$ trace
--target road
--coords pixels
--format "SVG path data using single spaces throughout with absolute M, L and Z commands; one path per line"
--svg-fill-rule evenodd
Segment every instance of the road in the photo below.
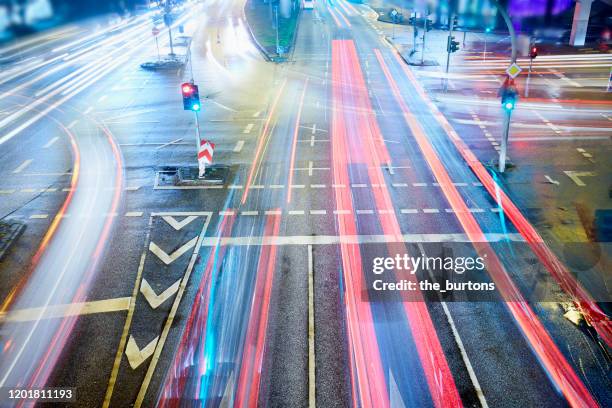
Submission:
M 0 386 L 75 388 L 78 406 L 372 406 L 610 406 L 609 318 L 600 316 L 610 294 L 606 275 L 610 243 L 592 221 L 596 210 L 609 210 L 610 99 L 583 96 L 600 86 L 602 70 L 589 55 L 577 55 L 575 67 L 547 63 L 556 57 L 537 59 L 532 98 L 521 101 L 514 115 L 509 154 L 515 168 L 504 176 L 487 170 L 496 156 L 501 114 L 494 94 L 505 57 L 494 47 L 487 66 L 465 54 L 445 95 L 437 69 L 409 67 L 383 33 L 390 28 L 376 21 L 369 7 L 341 1 L 317 3 L 314 11 L 302 11 L 295 47 L 286 64 L 267 63 L 250 38 L 242 1 L 207 1 L 193 6 L 174 23 L 191 36 L 191 63 L 179 70 L 146 71 L 139 64 L 158 58 L 149 14 L 109 22 L 99 19 L 57 29 L 30 42 L 1 49 L 7 69 L 0 74 L 1 217 L 22 220 L 28 227 L 0 266 L 2 305 Z M 486 258 L 486 269 L 469 277 L 498 287 L 490 298 L 440 298 L 430 293 L 378 293 L 372 289 L 374 258 L 400 255 Z M 214 162 L 230 166 L 223 185 L 178 185 L 173 181 L 179 169 L 196 166 L 194 114 L 181 110 L 180 84 L 192 78 L 200 86 L 202 137 L 216 143 Z M 569 307 L 580 302 L 594 330 L 583 330 L 562 316 Z M 445 272 L 430 267 L 413 277 L 397 271 L 384 274 L 387 281 L 435 279 Z M 169 51 L 165 29 L 157 37 L 163 55 Z M 585 249 L 599 250 L 598 263 L 590 262 Z

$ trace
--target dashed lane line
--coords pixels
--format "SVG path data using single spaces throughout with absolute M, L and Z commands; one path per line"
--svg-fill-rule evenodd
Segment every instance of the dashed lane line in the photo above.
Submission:
M 21 173 L 24 169 L 25 169 L 32 163 L 33 159 L 28 159 L 23 162 L 16 168 L 14 169 L 12 173 L 15 174 Z

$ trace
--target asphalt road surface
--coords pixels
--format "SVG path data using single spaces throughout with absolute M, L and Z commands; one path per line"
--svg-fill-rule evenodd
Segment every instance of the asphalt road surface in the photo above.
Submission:
M 474 36 L 465 51 L 456 55 L 447 93 L 439 67 L 411 67 L 403 61 L 401 36 L 394 42 L 385 36 L 389 29 L 368 7 L 339 0 L 317 3 L 314 10 L 302 10 L 295 46 L 285 63 L 267 63 L 253 42 L 244 15 L 244 0 L 210 0 L 190 5 L 174 22 L 175 50 L 180 59 L 191 56 L 184 68 L 144 71 L 139 64 L 158 59 L 150 14 L 116 20 L 98 19 L 63 27 L 1 48 L 0 103 L 0 217 L 25 222 L 26 229 L 1 262 L 0 387 L 69 387 L 76 392 L 74 407 L 222 406 L 423 407 L 457 406 L 508 407 L 612 406 L 610 374 L 609 257 L 611 98 L 604 92 L 612 54 L 547 55 L 537 59 L 531 83 L 533 97 L 521 100 L 513 115 L 509 153 L 512 168 L 502 175 L 495 171 L 503 116 L 496 93 L 506 62 L 503 46 L 491 46 L 487 60 L 480 60 L 480 37 Z M 415 276 L 396 268 L 377 277 L 372 271 L 377 257 L 482 257 L 487 267 L 465 276 L 497 287 L 493 293 L 466 298 L 415 291 L 411 294 L 373 291 L 374 280 L 436 281 L 449 276 L 447 268 L 426 267 Z M 199 117 L 202 138 L 215 143 L 214 163 L 225 166 L 222 184 L 175 183 L 179 173 L 197 168 L 195 114 L 182 110 L 180 83 L 193 79 L 199 86 L 203 105 Z M 170 51 L 165 28 L 156 37 L 162 56 Z M 577 325 L 564 316 L 569 310 L 588 322 Z

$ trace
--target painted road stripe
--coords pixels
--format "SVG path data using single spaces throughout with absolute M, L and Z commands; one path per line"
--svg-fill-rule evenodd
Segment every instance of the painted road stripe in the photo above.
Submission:
M 314 236 L 310 235 L 298 236 L 257 236 L 235 237 L 205 237 L 201 246 L 208 247 L 219 245 L 246 246 L 252 245 L 256 246 L 267 245 L 326 245 L 349 244 L 381 244 L 402 242 L 407 243 L 429 242 L 433 243 L 448 242 L 472 242 L 466 233 L 450 233 L 446 234 L 403 234 L 399 242 L 396 235 L 350 235 L 345 236 L 327 235 L 320 235 Z M 517 233 L 487 233 L 483 235 L 488 242 L 498 242 L 503 241 L 524 242 L 523 237 Z
M 11 311 L 7 313 L 0 314 L 0 322 L 19 322 L 32 321 L 40 319 L 59 318 L 71 316 L 124 311 L 129 309 L 131 297 L 118 298 L 103 300 L 69 304 L 55 305 L 39 308 L 31 308 Z
M 315 376 L 316 372 L 315 345 L 315 328 L 314 305 L 314 275 L 313 252 L 312 245 L 308 245 L 307 249 L 308 251 L 308 359 L 309 381 L 309 408 L 316 408 L 316 380 Z
M 44 148 L 48 148 L 52 146 L 58 139 L 59 141 L 59 137 L 55 137 L 51 139 L 42 147 Z
M 137 211 L 133 212 L 128 212 L 124 215 L 127 217 L 141 217 L 143 214 L 143 212 L 140 212 Z
M 399 211 L 403 214 L 411 214 L 418 213 L 418 210 L 416 209 L 402 209 Z
M 31 219 L 46 219 L 48 218 L 48 214 L 35 214 L 28 217 Z
M 254 124 L 250 123 L 245 127 L 245 129 L 243 131 L 244 134 L 247 134 L 251 132 L 254 126 Z
M 289 213 L 289 215 L 304 215 L 305 213 L 305 211 L 301 210 L 290 210 Z
M 33 160 L 31 159 L 27 159 L 14 170 L 13 169 L 13 174 L 16 174 L 21 172 L 31 164 Z
M 242 140 L 241 140 L 237 142 L 233 150 L 233 152 L 238 153 L 242 150 L 243 147 L 245 142 Z
M 324 215 L 328 212 L 325 210 L 310 210 L 310 214 L 313 215 Z

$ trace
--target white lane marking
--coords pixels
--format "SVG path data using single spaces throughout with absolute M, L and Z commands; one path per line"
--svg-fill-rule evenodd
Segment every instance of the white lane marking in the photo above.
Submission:
M 0 313 L 0 322 L 18 322 L 33 321 L 39 319 L 61 318 L 62 317 L 92 314 L 114 312 L 128 310 L 132 298 L 129 297 L 118 298 L 69 304 L 51 305 L 40 308 L 39 307 L 26 309 L 14 310 L 7 313 Z
M 242 185 L 230 185 L 226 188 L 231 189 L 242 189 L 245 187 Z
M 125 216 L 128 217 L 141 217 L 143 214 L 143 212 L 140 212 L 137 211 L 133 212 L 126 212 Z
M 397 188 L 398 187 L 406 187 L 409 185 L 406 183 L 392 183 L 392 186 Z
M 442 306 L 456 343 L 459 347 L 461 356 L 468 372 L 469 376 L 482 408 L 488 408 L 487 402 L 472 365 L 458 331 L 456 327 L 455 323 L 445 302 L 441 301 Z M 418 245 L 421 255 L 426 256 L 426 254 L 422 244 L 420 242 Z M 428 268 L 428 273 L 431 280 L 434 281 L 435 279 L 431 271 Z
M 250 123 L 249 124 L 248 123 L 243 131 L 244 134 L 247 134 L 251 132 L 254 126 L 254 124 Z
M 327 214 L 327 211 L 325 210 L 310 210 L 310 214 L 313 215 L 323 215 Z
M 326 185 L 322 184 L 311 184 L 310 188 L 326 188 Z
M 583 171 L 564 171 L 564 172 L 568 177 L 574 181 L 576 185 L 583 187 L 587 184 L 581 180 L 581 177 L 593 177 L 597 175 L 595 172 Z
M 158 246 L 152 241 L 150 241 L 149 250 L 159 258 L 165 265 L 169 265 L 188 251 L 196 245 L 198 238 L 197 236 L 187 242 L 171 254 L 168 254 Z
M 269 188 L 272 189 L 282 189 L 286 186 L 282 185 L 270 185 Z
M 427 183 L 413 183 L 411 184 L 415 187 L 423 187 L 427 186 Z
M 168 146 L 176 144 L 182 141 L 183 139 L 184 138 L 180 138 L 176 139 L 167 143 L 161 144 L 161 145 L 156 147 L 158 150 Z
M 313 163 L 314 162 L 310 161 L 308 163 L 308 175 L 311 176 L 313 175 Z
M 12 173 L 15 174 L 17 174 L 21 172 L 31 164 L 33 160 L 31 159 L 27 159 L 15 169 L 14 169 Z
M 416 209 L 402 209 L 399 211 L 403 214 L 413 214 L 418 213 L 418 210 Z
M 107 99 L 108 95 L 104 95 L 102 96 L 98 99 L 98 103 L 99 101 L 100 103 Z
M 93 107 L 89 106 L 83 113 L 83 115 L 86 115 L 92 112 L 93 111 Z
M 314 276 L 313 253 L 312 245 L 308 245 L 307 249 L 308 253 L 308 351 L 309 383 L 309 408 L 316 408 L 316 380 L 315 375 L 316 371 L 315 348 L 315 329 L 314 306 Z
M 180 278 L 172 285 L 158 295 L 150 285 L 147 280 L 143 278 L 140 288 L 140 292 L 145 298 L 153 310 L 158 307 L 174 295 L 178 291 L 181 280 Z
M 28 217 L 31 219 L 46 219 L 48 218 L 48 214 L 35 214 Z
M 242 140 L 241 140 L 237 142 L 233 150 L 233 152 L 238 153 L 242 150 L 243 147 L 245 142 Z
M 257 111 L 259 112 L 255 112 L 253 115 L 254 118 L 256 118 L 260 116 L 261 115 L 261 111 Z
M 43 147 L 44 149 L 51 147 L 58 139 L 59 141 L 59 137 L 54 137 L 48 141 Z
M 333 214 L 338 215 L 350 215 L 351 213 L 351 211 L 349 210 L 333 210 Z
M 356 214 L 360 215 L 373 214 L 374 214 L 374 211 L 372 210 L 356 210 Z
M 260 213 L 257 211 L 243 211 L 242 210 L 241 215 L 246 216 L 256 216 Z
M 425 208 L 421 210 L 425 213 L 439 213 L 439 210 L 437 209 Z
M 259 246 L 264 245 L 277 245 L 281 246 L 292 245 L 323 245 L 350 244 L 390 243 L 401 242 L 411 243 L 426 242 L 438 243 L 443 242 L 472 242 L 466 233 L 448 233 L 446 234 L 405 234 L 399 237 L 395 235 L 347 235 L 343 236 L 329 235 L 279 236 L 255 236 L 233 237 L 207 237 L 203 238 L 202 246 L 207 247 L 219 245 L 231 245 L 236 246 L 255 245 Z M 518 233 L 484 233 L 484 239 L 488 242 L 496 242 L 505 241 L 524 242 L 524 238 Z
M 129 363 L 130 367 L 134 370 L 139 367 L 142 363 L 152 356 L 155 350 L 159 337 L 159 336 L 156 337 L 150 342 L 141 350 L 136 343 L 132 335 L 130 335 L 129 340 L 126 347 L 125 354 Z
M 67 127 L 68 129 L 72 129 L 78 122 L 78 120 L 75 120 L 71 122 Z
M 553 179 L 548 175 L 545 175 L 545 179 L 551 184 L 559 185 L 560 183 L 560 182 Z
M 181 229 L 189 224 L 193 221 L 199 217 L 193 215 L 185 217 L 183 220 L 179 221 L 171 215 L 166 215 L 168 216 L 163 216 L 162 219 L 171 226 L 177 231 L 181 230 Z
M 305 213 L 305 211 L 301 210 L 291 210 L 287 213 L 289 213 L 289 215 L 304 215 Z
M 282 215 L 282 211 L 280 210 L 267 210 L 266 212 L 265 210 L 265 215 Z

